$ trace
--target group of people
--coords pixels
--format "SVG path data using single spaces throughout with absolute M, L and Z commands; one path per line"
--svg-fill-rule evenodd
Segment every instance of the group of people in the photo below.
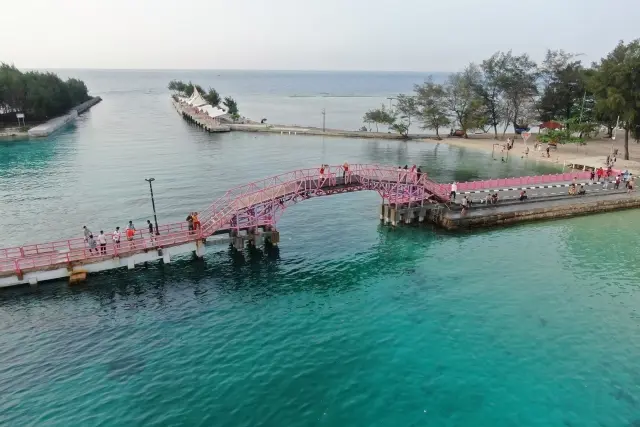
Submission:
M 107 255 L 107 243 L 109 239 L 102 229 L 96 238 L 86 224 L 83 228 L 84 239 L 89 249 L 89 253 L 97 255 Z M 135 244 L 134 240 L 136 232 L 136 229 L 132 221 L 129 221 L 128 225 L 124 231 L 124 235 L 130 246 L 130 248 L 135 248 Z M 111 235 L 110 239 L 115 247 L 119 249 L 123 235 L 123 233 L 118 225 Z M 147 224 L 150 236 L 153 242 L 153 237 L 157 232 L 154 233 L 154 227 L 150 220 L 147 220 Z
M 186 218 L 186 220 L 188 224 L 188 230 L 191 231 L 195 231 L 200 229 L 201 227 L 201 223 L 198 216 L 198 212 L 191 212 Z
M 421 179 L 422 173 L 421 167 L 417 166 L 414 164 L 410 169 L 407 164 L 403 167 L 398 165 L 398 180 L 401 182 L 415 182 Z
M 614 160 L 607 158 L 608 165 L 606 171 L 602 166 L 594 170 L 591 170 L 590 179 L 591 182 L 598 182 L 603 181 L 603 188 L 607 189 L 613 175 L 614 174 L 612 168 Z M 627 169 L 625 171 L 616 175 L 614 182 L 614 189 L 619 189 L 622 182 L 624 183 L 628 193 L 632 192 L 635 186 L 635 181 L 633 176 Z
M 585 195 L 586 191 L 583 184 L 580 185 L 579 190 L 577 185 L 574 181 L 569 187 L 568 195 Z

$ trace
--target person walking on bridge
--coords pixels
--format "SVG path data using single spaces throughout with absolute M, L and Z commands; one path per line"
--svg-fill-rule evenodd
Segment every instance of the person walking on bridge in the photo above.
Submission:
M 121 248 L 120 247 L 121 236 L 120 227 L 116 227 L 115 231 L 113 233 L 112 237 L 114 244 L 117 248 Z
M 450 197 L 451 199 L 455 201 L 456 197 L 457 189 L 457 183 L 455 182 L 453 182 L 451 186 Z
M 95 254 L 98 255 L 98 251 L 97 249 L 96 242 L 92 234 L 90 234 L 87 239 L 87 241 L 89 248 L 89 252 L 92 256 L 93 254 L 93 250 L 95 250 Z
M 127 227 L 126 231 L 126 235 L 127 239 L 129 242 L 129 248 L 135 248 L 134 238 L 135 232 L 135 228 L 133 228 L 131 227 L 132 225 L 130 221 L 130 227 Z
M 349 170 L 349 166 L 348 162 L 345 161 L 343 165 L 343 177 L 345 180 L 345 184 L 346 182 L 346 178 L 348 174 Z
M 200 230 L 201 224 L 198 216 L 198 212 L 193 212 L 192 216 L 193 220 L 193 227 L 196 232 L 199 228 Z
M 190 233 L 193 231 L 193 226 L 194 222 L 192 213 L 191 213 L 186 217 L 186 221 L 188 224 L 188 229 Z
M 88 240 L 88 237 L 93 233 L 87 228 L 86 224 L 84 227 L 83 225 L 83 230 L 85 242 L 89 241 Z
M 107 251 L 106 250 L 107 240 L 105 235 L 104 234 L 103 230 L 101 230 L 99 235 L 98 236 L 98 242 L 100 245 L 100 254 L 102 255 L 106 255 Z

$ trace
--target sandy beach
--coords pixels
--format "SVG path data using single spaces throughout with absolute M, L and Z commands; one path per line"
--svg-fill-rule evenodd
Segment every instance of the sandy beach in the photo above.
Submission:
M 640 174 L 640 145 L 633 140 L 629 141 L 630 160 L 624 160 L 624 134 L 619 133 L 614 141 L 608 138 L 594 139 L 586 141 L 586 145 L 580 146 L 573 144 L 559 145 L 557 150 L 551 150 L 549 159 L 544 151 L 534 151 L 535 133 L 529 138 L 527 145 L 529 149 L 528 158 L 553 163 L 561 166 L 572 164 L 594 167 L 606 167 L 606 158 L 613 150 L 618 149 L 618 154 L 615 167 L 622 170 L 627 169 L 635 174 Z M 468 139 L 445 137 L 440 141 L 426 137 L 423 141 L 438 142 L 460 147 L 482 150 L 489 152 L 494 151 L 496 158 L 503 156 L 502 149 L 508 137 L 514 137 L 514 135 L 506 135 L 504 140 L 496 140 L 490 135 L 471 135 Z M 525 144 L 520 136 L 516 135 L 516 142 L 513 149 L 509 152 L 509 156 L 524 156 Z

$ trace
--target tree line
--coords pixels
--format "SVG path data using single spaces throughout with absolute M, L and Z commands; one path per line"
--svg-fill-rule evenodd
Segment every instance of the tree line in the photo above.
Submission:
M 214 89 L 210 87 L 208 91 L 206 91 L 199 85 L 191 82 L 185 83 L 179 80 L 171 80 L 168 85 L 168 89 L 180 94 L 185 97 L 191 97 L 196 88 L 203 98 L 212 106 L 218 106 L 221 104 L 225 106 L 229 114 L 235 119 L 239 118 L 239 111 L 237 103 L 232 97 L 228 96 L 223 99 L 219 93 Z
M 12 65 L 0 63 L 0 120 L 7 122 L 15 122 L 16 118 L 15 113 L 24 113 L 26 120 L 39 121 L 65 114 L 74 107 L 90 99 L 85 83 L 79 79 L 71 78 L 64 81 L 54 73 L 33 71 L 22 72 Z
M 461 71 L 451 74 L 443 84 L 435 83 L 431 75 L 421 84 L 415 85 L 413 95 L 399 94 L 394 108 L 380 108 L 367 111 L 363 119 L 365 123 L 384 124 L 406 137 L 412 121 L 418 121 L 423 129 L 435 130 L 438 139 L 442 128 L 454 126 L 464 136 L 470 130 L 492 131 L 495 138 L 504 137 L 509 125 L 517 131 L 530 128 L 530 124 L 556 120 L 564 125 L 564 130 L 554 132 L 560 142 L 581 142 L 585 136 L 594 135 L 602 127 L 606 127 L 610 138 L 617 126 L 625 130 L 625 159 L 629 159 L 628 144 L 630 134 L 636 139 L 640 139 L 640 39 L 626 44 L 622 41 L 604 58 L 585 67 L 578 55 L 559 50 L 548 50 L 543 61 L 539 65 L 526 54 L 516 55 L 512 51 L 496 53 L 479 64 L 471 63 Z

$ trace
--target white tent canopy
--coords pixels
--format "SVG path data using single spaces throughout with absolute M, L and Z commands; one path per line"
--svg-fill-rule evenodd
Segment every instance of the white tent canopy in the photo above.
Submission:
M 202 98 L 202 97 L 196 88 L 194 88 L 194 91 L 192 96 L 187 102 L 191 105 L 198 107 L 203 106 L 208 104 L 208 102 Z
M 226 111 L 218 107 L 214 107 L 208 104 L 200 107 L 198 107 L 211 117 L 214 118 L 219 117 L 227 113 L 226 112 Z

